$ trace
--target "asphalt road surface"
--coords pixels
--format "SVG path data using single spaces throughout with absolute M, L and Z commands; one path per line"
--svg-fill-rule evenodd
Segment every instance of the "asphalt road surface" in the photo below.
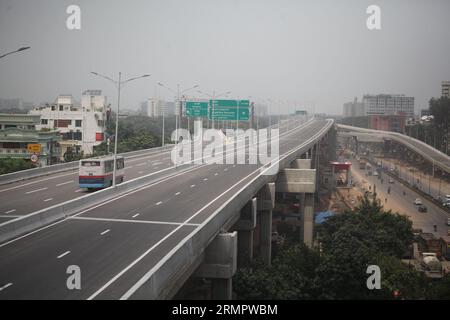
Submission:
M 95 206 L 66 219 L 4 244 L 0 246 L 0 299 L 118 299 L 179 242 L 249 181 L 260 173 L 257 165 L 233 165 L 198 165 L 189 170 L 167 178 L 134 191 L 124 197 L 119 197 Z M 308 139 L 326 125 L 326 120 L 316 120 L 309 124 L 280 138 L 280 154 L 287 152 Z M 78 266 L 81 271 L 81 289 L 69 290 L 65 283 L 70 276 L 66 271 L 70 265 Z
M 352 159 L 356 165 L 352 166 L 353 181 L 367 181 L 363 184 L 367 190 L 370 184 L 372 192 L 376 185 L 377 196 L 386 208 L 407 216 L 412 220 L 414 228 L 420 228 L 425 232 L 429 232 L 433 233 L 437 236 L 447 235 L 447 231 L 450 227 L 446 225 L 447 220 L 450 216 L 447 212 L 434 203 L 423 198 L 416 192 L 405 186 L 398 180 L 394 178 L 394 184 L 388 183 L 390 177 L 386 174 L 382 173 L 382 177 L 384 181 L 382 185 L 381 180 L 376 176 L 366 176 L 367 170 L 359 170 L 356 159 Z M 420 198 L 427 208 L 427 212 L 418 212 L 418 206 L 413 203 L 416 198 Z M 433 225 L 437 225 L 437 232 L 434 232 Z M 390 186 L 390 195 L 387 191 Z

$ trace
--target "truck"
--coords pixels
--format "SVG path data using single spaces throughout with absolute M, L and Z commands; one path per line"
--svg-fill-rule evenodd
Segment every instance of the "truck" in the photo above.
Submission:
M 424 271 L 426 276 L 434 278 L 438 278 L 442 277 L 442 264 L 438 258 L 437 257 L 436 253 L 432 252 L 423 252 L 421 255 L 421 264 L 423 271 Z
M 418 243 L 419 251 L 424 252 L 436 253 L 437 258 L 441 258 L 441 243 L 440 239 L 436 238 L 433 233 L 421 233 L 418 237 Z

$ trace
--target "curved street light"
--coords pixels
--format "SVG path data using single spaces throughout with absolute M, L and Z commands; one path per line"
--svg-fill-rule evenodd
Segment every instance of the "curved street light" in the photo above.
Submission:
M 22 47 L 14 51 L 4 54 L 0 56 L 0 59 L 8 55 L 22 51 L 30 49 L 32 47 L 26 46 L 28 47 Z
M 121 87 L 126 83 L 142 78 L 148 77 L 151 75 L 149 74 L 145 74 L 141 76 L 135 77 L 130 78 L 124 81 L 121 80 L 121 72 L 119 72 L 119 76 L 118 80 L 115 80 L 107 76 L 100 74 L 96 72 L 89 72 L 94 75 L 105 79 L 112 82 L 117 86 L 118 90 L 117 110 L 116 117 L 115 131 L 114 152 L 114 157 L 113 180 L 113 187 L 117 186 L 116 185 L 116 176 L 117 164 L 116 166 L 117 158 L 118 133 L 119 109 L 120 111 L 120 97 Z

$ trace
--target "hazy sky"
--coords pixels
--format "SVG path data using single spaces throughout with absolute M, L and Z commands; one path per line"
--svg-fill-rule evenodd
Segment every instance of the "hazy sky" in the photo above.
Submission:
M 59 93 L 71 93 L 78 101 L 84 89 L 102 89 L 112 104 L 116 106 L 116 88 L 105 80 L 96 78 L 88 73 L 93 70 L 115 78 L 120 70 L 126 78 L 147 73 L 153 76 L 129 84 L 122 92 L 122 107 L 137 108 L 141 102 L 155 94 L 155 82 L 160 81 L 175 89 L 178 82 L 184 89 L 198 83 L 201 90 L 222 92 L 231 90 L 233 98 L 259 97 L 303 102 L 314 101 L 317 111 L 340 115 L 342 104 L 366 93 L 401 93 L 416 97 L 416 110 L 425 107 L 430 97 L 440 95 L 441 80 L 450 80 L 450 0 L 370 0 L 309 0 L 185 0 L 131 1 L 91 0 L 87 1 L 39 0 L 0 0 L 0 53 L 5 53 L 26 45 L 33 49 L 0 59 L 0 98 L 20 97 L 33 102 L 53 101 Z M 366 7 L 374 3 L 381 7 L 381 31 L 369 31 L 366 27 Z M 67 30 L 66 25 L 66 9 L 71 3 L 81 7 L 81 30 Z M 174 95 L 160 88 L 159 94 L 168 99 Z

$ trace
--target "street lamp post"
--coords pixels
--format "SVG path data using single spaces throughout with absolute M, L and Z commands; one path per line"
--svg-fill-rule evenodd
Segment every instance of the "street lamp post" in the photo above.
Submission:
M 230 91 L 229 91 L 222 93 L 216 95 L 215 90 L 213 90 L 213 94 L 212 95 L 199 90 L 197 90 L 197 92 L 207 96 L 211 99 L 212 99 L 213 103 L 211 107 L 211 113 L 212 117 L 211 122 L 212 129 L 214 129 L 214 121 L 215 99 L 220 97 L 223 96 L 227 96 L 232 92 Z
M 91 72 L 91 74 L 101 77 L 112 82 L 117 85 L 118 89 L 117 110 L 116 116 L 115 131 L 114 155 L 113 168 L 113 181 L 112 186 L 115 187 L 116 185 L 117 160 L 118 133 L 119 112 L 120 110 L 120 100 L 121 88 L 124 84 L 141 78 L 148 77 L 151 75 L 147 74 L 140 76 L 131 78 L 124 81 L 120 80 L 122 76 L 120 71 L 119 74 L 118 81 L 115 80 L 101 74 L 95 72 Z
M 181 104 L 180 97 L 185 93 L 191 90 L 199 87 L 199 85 L 193 85 L 195 86 L 189 88 L 182 91 L 181 92 L 180 86 L 181 85 L 177 84 L 177 90 L 175 90 L 167 86 L 160 82 L 156 83 L 162 87 L 168 90 L 174 94 L 175 94 L 176 98 L 176 103 L 175 101 L 176 109 L 176 137 L 178 141 L 178 118 L 181 114 Z M 181 122 L 181 116 L 180 118 L 180 124 Z
M 5 57 L 11 54 L 12 54 L 22 51 L 30 49 L 32 47 L 27 46 L 29 47 L 22 47 L 14 51 L 1 55 L 0 54 L 0 59 Z

